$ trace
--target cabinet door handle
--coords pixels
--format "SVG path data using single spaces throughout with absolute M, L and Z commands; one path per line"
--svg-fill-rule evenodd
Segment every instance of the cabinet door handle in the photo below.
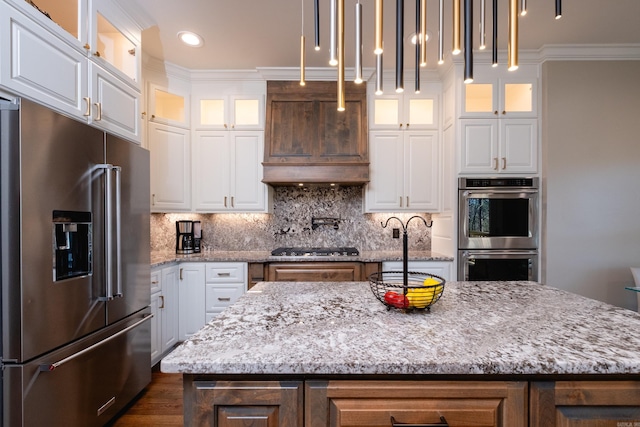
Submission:
M 408 129 L 410 125 L 408 122 L 406 125 L 407 130 Z
M 180 268 L 179 271 L 179 279 L 182 280 L 183 280 L 183 268 Z
M 226 130 L 228 127 L 228 126 L 225 122 L 224 127 Z
M 165 303 L 164 296 L 163 297 L 162 295 L 158 297 L 161 298 L 161 305 L 158 307 L 161 309 L 165 308 Z
M 502 157 L 502 161 L 503 165 L 502 168 L 504 171 L 506 168 L 507 163 L 506 158 L 507 157 Z
M 401 209 L 403 206 L 403 198 L 401 195 L 399 198 L 399 202 Z
M 152 194 L 152 206 L 155 206 L 155 194 Z
M 222 277 L 230 277 L 230 272 L 219 272 L 218 271 L 217 276 Z
M 504 109 L 502 112 L 502 115 L 506 115 L 506 111 Z
M 94 103 L 97 109 L 97 112 L 94 120 L 97 121 L 98 121 L 102 120 L 102 116 L 101 103 Z
M 82 114 L 86 117 L 90 116 L 91 114 L 91 102 L 90 97 L 83 97 L 86 103 L 86 110 L 84 114 Z
M 449 425 L 446 420 L 444 416 L 440 416 L 440 422 L 436 423 L 418 423 L 414 424 L 404 423 L 397 422 L 393 416 L 391 416 L 391 426 L 394 427 L 448 427 Z
M 226 209 L 227 205 L 227 196 L 224 196 L 224 206 Z
M 498 115 L 498 111 L 496 109 L 494 112 L 494 115 Z
M 218 297 L 218 300 L 221 301 L 229 301 L 232 299 L 229 297 Z
M 86 50 L 90 50 L 91 48 L 89 44 L 87 43 L 86 42 L 84 46 L 83 46 Z
M 151 284 L 155 284 L 153 285 L 160 283 L 157 281 L 152 281 Z
M 406 207 L 409 208 L 410 204 L 409 200 L 409 196 L 406 196 Z
M 496 157 L 494 157 L 494 168 L 492 169 L 497 170 L 498 170 L 499 166 L 498 162 L 498 158 Z
M 97 57 L 101 57 L 101 55 L 99 51 L 96 51 L 93 55 Z
M 236 207 L 234 205 L 234 196 L 231 196 L 231 206 L 232 208 Z

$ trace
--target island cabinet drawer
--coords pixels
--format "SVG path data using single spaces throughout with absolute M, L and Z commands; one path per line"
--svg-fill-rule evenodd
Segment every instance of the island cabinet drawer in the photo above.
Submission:
M 454 382 L 432 381 L 308 381 L 305 386 L 305 411 L 307 419 L 305 427 L 372 427 L 389 426 L 402 427 L 402 424 L 425 425 L 434 425 L 490 427 L 527 427 L 527 382 L 474 382 L 464 381 Z
M 237 427 L 303 427 L 303 387 L 301 381 L 202 381 L 192 375 L 184 375 L 184 426 Z
M 530 427 L 636 427 L 640 426 L 640 381 L 561 381 L 557 382 L 532 382 L 530 389 Z
M 205 275 L 207 283 L 244 283 L 246 275 L 245 273 L 246 267 L 246 263 L 206 263 L 206 273 Z
M 268 281 L 309 282 L 328 282 L 361 281 L 363 274 L 363 267 L 362 263 L 356 262 L 328 262 L 294 262 L 270 263 L 268 267 Z

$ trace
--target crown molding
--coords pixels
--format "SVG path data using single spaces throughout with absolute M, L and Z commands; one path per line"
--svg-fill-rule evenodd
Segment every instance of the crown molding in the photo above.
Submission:
M 640 60 L 640 44 L 618 44 L 614 45 L 610 44 L 598 44 L 584 45 L 544 45 L 538 52 L 539 62 L 552 61 L 600 60 Z

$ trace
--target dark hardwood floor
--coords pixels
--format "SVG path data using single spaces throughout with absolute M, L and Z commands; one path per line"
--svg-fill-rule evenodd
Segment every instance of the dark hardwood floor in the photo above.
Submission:
M 178 427 L 183 427 L 183 395 L 182 374 L 170 374 L 162 373 L 157 369 L 152 370 L 152 381 L 124 413 L 110 423 L 108 427 L 161 427 L 165 426 Z

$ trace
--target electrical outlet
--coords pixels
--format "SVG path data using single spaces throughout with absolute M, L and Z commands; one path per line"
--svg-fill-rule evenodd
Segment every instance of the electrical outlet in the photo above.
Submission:
M 397 228 L 395 228 L 391 231 L 393 231 L 393 238 L 397 238 L 396 239 L 400 237 L 400 230 Z

